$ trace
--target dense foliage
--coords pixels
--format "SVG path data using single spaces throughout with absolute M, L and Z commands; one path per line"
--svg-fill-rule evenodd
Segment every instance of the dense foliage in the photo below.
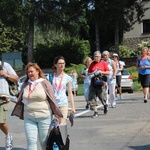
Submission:
M 68 64 L 73 63 L 81 63 L 84 57 L 96 50 L 101 50 L 108 49 L 113 46 L 116 53 L 118 53 L 119 43 L 121 43 L 124 31 L 129 31 L 134 23 L 140 20 L 144 13 L 144 9 L 141 1 L 135 0 L 112 0 L 114 1 L 106 0 L 75 0 L 63 0 L 57 1 L 45 0 L 47 1 L 39 0 L 0 0 L 0 21 L 4 26 L 4 28 L 1 28 L 3 33 L 4 33 L 4 29 L 7 29 L 7 36 L 3 34 L 1 38 L 1 51 L 10 51 L 23 50 L 23 59 L 25 64 L 30 61 L 35 61 L 41 64 L 42 68 L 48 66 L 48 62 L 52 63 L 52 61 L 56 55 L 64 55 L 66 58 Z M 41 36 L 40 32 L 45 33 L 45 37 Z M 62 31 L 63 35 L 62 34 L 58 35 L 58 31 Z M 53 34 L 46 34 L 53 30 Z M 38 27 L 39 32 L 35 32 Z M 55 38 L 57 34 L 59 38 Z M 66 38 L 67 34 L 70 38 Z M 62 40 L 59 40 L 61 36 Z M 48 55 L 50 52 L 51 56 Z M 125 53 L 122 55 L 126 55 Z
M 61 55 L 65 57 L 66 61 L 66 65 L 68 66 L 71 64 L 69 63 L 78 64 L 83 63 L 83 60 L 85 57 L 90 55 L 90 46 L 88 41 L 79 40 L 75 39 L 71 39 L 67 41 L 65 40 L 64 42 L 63 40 L 56 43 L 54 43 L 49 47 L 48 47 L 45 45 L 39 44 L 41 45 L 37 45 L 37 48 L 35 50 L 35 62 L 37 62 L 42 68 L 45 67 L 52 67 L 53 65 L 53 61 L 56 56 Z
M 22 50 L 24 46 L 24 35 L 23 33 L 18 31 L 16 28 L 12 27 L 8 27 L 4 26 L 5 25 L 0 22 L 0 53 L 5 52 L 11 52 L 22 51 Z

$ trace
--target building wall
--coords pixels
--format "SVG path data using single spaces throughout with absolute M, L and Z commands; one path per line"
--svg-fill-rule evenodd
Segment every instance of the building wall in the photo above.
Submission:
M 129 48 L 135 50 L 133 49 L 137 49 L 139 43 L 141 43 L 143 41 L 150 41 L 150 33 L 144 34 L 143 33 L 143 22 L 139 23 L 138 22 L 134 24 L 133 29 L 128 32 L 125 33 L 124 36 L 123 44 L 129 47 Z M 142 20 L 150 19 L 150 9 L 149 9 L 147 10 L 146 11 L 144 17 L 143 16 Z M 143 1 L 144 7 L 146 8 L 150 8 L 150 0 L 148 1 Z
M 2 60 L 3 62 L 7 62 L 14 68 L 18 69 L 22 69 L 23 68 L 22 55 L 21 57 L 22 52 L 11 52 L 7 53 L 2 53 Z

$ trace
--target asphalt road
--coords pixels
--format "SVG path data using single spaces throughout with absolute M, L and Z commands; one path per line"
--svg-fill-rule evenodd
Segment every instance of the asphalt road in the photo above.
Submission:
M 85 101 L 83 96 L 76 96 L 75 99 L 76 110 L 77 110 L 74 121 L 74 126 L 71 128 L 69 120 L 67 125 L 68 131 L 69 136 L 70 134 L 70 150 L 92 150 L 90 149 L 97 150 L 150 150 L 150 100 L 147 104 L 143 102 L 143 93 L 135 93 L 131 94 L 125 93 L 123 95 L 123 100 L 118 100 L 117 103 L 116 108 L 109 108 L 108 114 L 104 115 L 103 112 L 103 108 L 99 105 L 99 117 L 95 119 L 91 118 L 93 111 L 85 110 Z M 13 103 L 10 103 L 10 109 L 8 117 L 9 127 L 10 131 L 13 136 L 14 146 L 13 150 L 26 150 L 26 140 L 23 127 L 23 122 L 16 117 L 11 117 L 10 114 L 14 105 Z M 4 150 L 4 140 L 5 136 L 1 131 L 0 136 L 0 150 Z M 38 150 L 41 149 L 38 143 Z

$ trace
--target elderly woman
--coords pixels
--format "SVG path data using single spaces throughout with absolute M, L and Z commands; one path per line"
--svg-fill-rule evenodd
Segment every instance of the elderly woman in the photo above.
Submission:
M 34 63 L 28 63 L 26 67 L 26 78 L 23 85 L 20 93 L 18 99 L 18 101 L 12 113 L 12 115 L 17 115 L 20 119 L 24 119 L 24 127 L 27 140 L 27 150 L 37 150 L 37 136 L 39 133 L 39 137 L 41 148 L 43 150 L 47 149 L 46 148 L 46 140 L 49 132 L 49 128 L 53 114 L 57 116 L 62 117 L 62 115 L 58 107 L 56 106 L 55 101 L 53 89 L 49 81 L 44 76 L 42 71 L 38 65 Z
M 107 77 L 107 85 L 109 92 L 109 101 L 112 108 L 115 108 L 116 104 L 115 98 L 115 94 L 116 78 L 116 72 L 117 74 L 116 64 L 111 58 L 110 60 L 110 56 L 108 51 L 104 51 L 102 54 L 103 58 L 103 61 L 106 62 L 110 71 L 110 75 L 108 76 Z
M 142 48 L 142 53 L 141 57 L 138 58 L 136 63 L 136 67 L 138 70 L 139 75 L 142 88 L 143 88 L 144 99 L 144 103 L 147 103 L 148 95 L 149 95 L 150 79 L 150 56 L 147 55 L 148 51 L 148 49 L 149 48 L 146 47 Z

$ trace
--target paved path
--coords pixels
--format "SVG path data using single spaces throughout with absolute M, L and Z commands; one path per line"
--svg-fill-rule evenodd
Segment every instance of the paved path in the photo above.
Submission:
M 143 95 L 140 93 L 128 94 L 123 94 L 124 99 L 117 101 L 117 108 L 109 108 L 109 111 L 107 115 L 103 115 L 103 110 L 101 106 L 99 106 L 99 112 L 100 116 L 96 119 L 92 119 L 93 111 L 85 110 L 85 101 L 83 96 L 75 96 L 75 103 L 77 112 L 75 116 L 74 122 L 75 122 L 73 127 L 70 127 L 70 123 L 68 121 L 68 132 L 70 136 L 71 141 L 70 146 L 70 150 L 92 150 L 90 149 L 97 150 L 150 150 L 150 100 L 147 104 L 143 103 Z M 16 117 L 11 117 L 10 114 L 14 105 L 13 103 L 10 103 L 10 108 L 8 117 L 9 127 L 13 135 L 14 139 L 14 150 L 26 150 L 26 140 L 23 127 L 23 122 Z M 1 131 L 0 142 L 0 150 L 4 150 L 4 136 Z M 40 150 L 40 147 L 38 143 L 38 150 Z

